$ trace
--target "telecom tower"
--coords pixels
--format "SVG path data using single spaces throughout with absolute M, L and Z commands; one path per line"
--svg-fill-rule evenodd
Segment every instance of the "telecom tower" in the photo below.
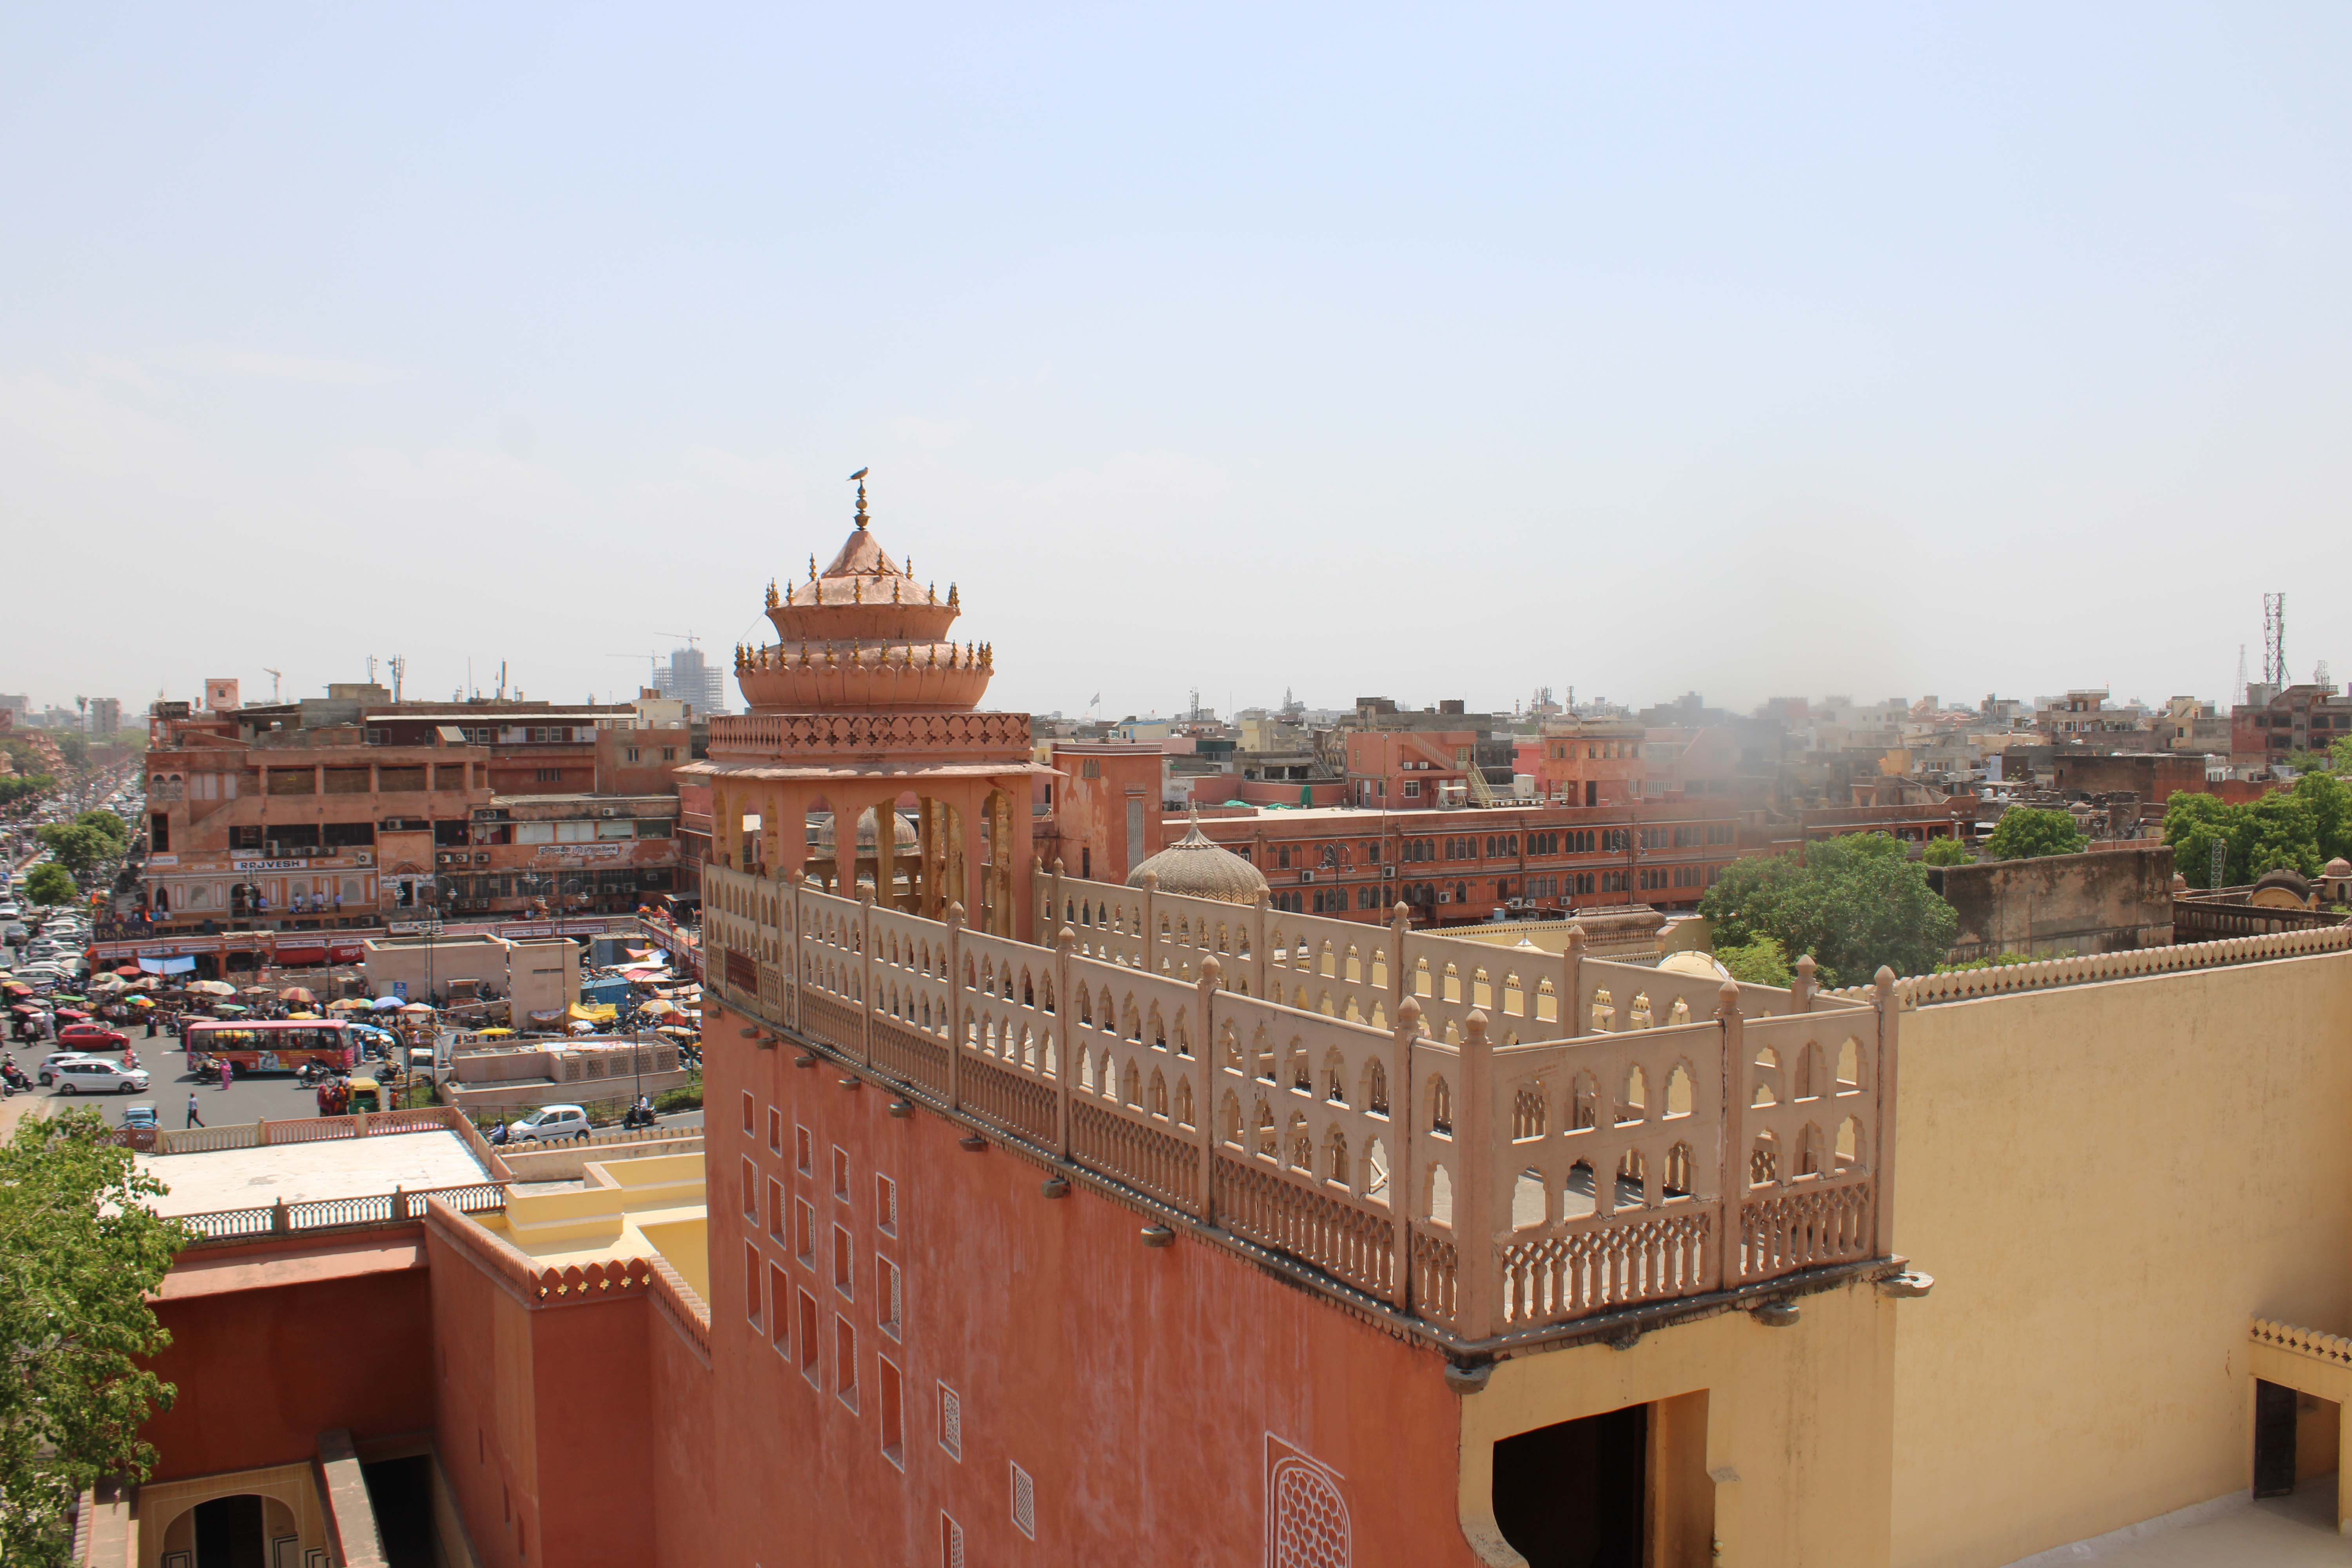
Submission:
M 2264 595 L 2263 681 L 2274 693 L 2284 689 L 2289 682 L 2284 653 L 2284 593 Z

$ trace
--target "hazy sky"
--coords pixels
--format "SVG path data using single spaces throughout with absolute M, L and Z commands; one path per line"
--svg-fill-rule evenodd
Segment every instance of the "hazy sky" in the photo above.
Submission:
M 195 695 L 207 674 L 304 694 L 404 653 L 410 695 L 442 698 L 504 661 L 530 696 L 625 695 L 685 631 L 727 653 L 756 623 L 766 583 L 837 548 L 864 464 L 881 541 L 967 605 L 959 633 L 996 644 L 995 706 L 1111 712 L 1368 694 L 1507 709 L 1540 681 L 1589 697 L 2021 696 L 2106 683 L 2120 696 L 2226 695 L 2243 642 L 2259 678 L 2261 592 L 2286 590 L 2290 668 L 2352 677 L 2345 522 L 2352 498 L 2352 11 L 2342 5 L 1421 7 L 653 8 L 10 5 L 0 16 L 0 491 L 10 590 L 0 621 L 0 687 L 47 700 Z

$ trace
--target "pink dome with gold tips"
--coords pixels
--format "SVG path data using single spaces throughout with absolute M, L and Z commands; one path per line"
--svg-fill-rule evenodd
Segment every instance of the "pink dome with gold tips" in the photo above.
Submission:
M 977 708 L 992 673 L 992 652 L 987 645 L 958 644 L 946 636 L 961 611 L 954 584 L 943 598 L 888 557 L 870 531 L 863 481 L 859 482 L 854 531 L 822 574 L 811 557 L 809 580 L 782 593 L 771 584 L 766 612 L 780 637 L 777 644 L 736 649 L 738 684 L 752 713 L 873 712 L 968 710 Z

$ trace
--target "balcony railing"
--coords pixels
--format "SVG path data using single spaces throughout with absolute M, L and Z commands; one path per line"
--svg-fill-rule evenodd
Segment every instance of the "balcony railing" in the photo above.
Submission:
M 1887 1257 L 1896 1011 L 1883 983 L 1874 1005 L 1673 973 L 1583 957 L 1580 942 L 1559 955 L 1040 875 L 1036 897 L 1053 947 L 999 938 L 816 891 L 814 886 L 706 867 L 704 939 L 714 951 L 707 986 L 725 1006 L 1142 1205 L 1460 1352 L 1510 1338 L 1578 1332 L 1664 1303 L 1751 1291 L 1825 1269 L 1839 1277 Z

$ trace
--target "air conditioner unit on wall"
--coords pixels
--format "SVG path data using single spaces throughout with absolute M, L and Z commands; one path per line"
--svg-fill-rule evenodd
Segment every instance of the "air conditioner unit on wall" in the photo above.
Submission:
M 1297 876 L 1301 884 L 1311 883 L 1315 880 L 1316 873 L 1312 869 L 1301 871 Z
M 373 865 L 373 852 L 369 850 L 359 850 L 354 853 L 355 862 L 362 866 Z
M 1382 867 L 1382 876 L 1386 879 L 1394 879 L 1398 874 L 1397 868 L 1391 865 Z
M 1452 902 L 1452 893 L 1450 889 L 1441 889 L 1437 894 L 1437 903 L 1444 904 Z

